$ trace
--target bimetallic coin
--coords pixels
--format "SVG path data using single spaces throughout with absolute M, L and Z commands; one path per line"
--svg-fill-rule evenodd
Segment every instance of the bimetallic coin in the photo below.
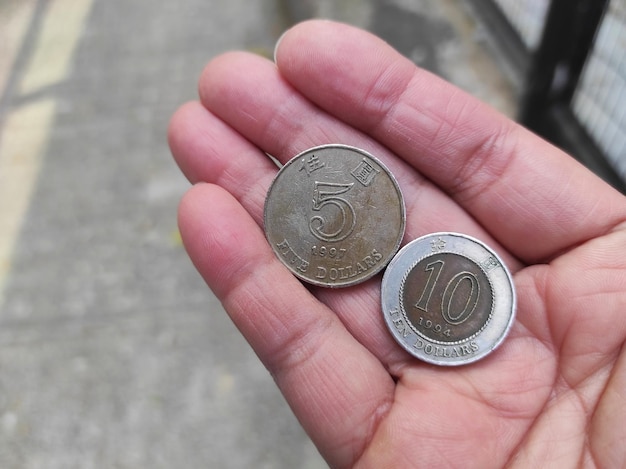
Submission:
M 363 150 L 343 145 L 326 145 L 310 149 L 296 156 L 280 169 L 269 190 L 265 203 L 264 222 L 266 236 L 278 258 L 300 279 L 316 285 L 328 287 L 343 287 L 356 284 L 372 277 L 387 265 L 397 251 L 404 233 L 405 221 L 405 207 L 399 186 L 387 168 L 373 156 Z
M 383 277 L 382 286 L 382 308 L 386 324 L 396 341 L 411 354 L 427 362 L 439 365 L 461 365 L 474 362 L 486 356 L 502 343 L 514 320 L 516 305 L 516 297 L 511 275 L 499 257 L 483 243 L 466 235 L 451 233 L 436 233 L 414 240 L 401 249 L 390 263 Z

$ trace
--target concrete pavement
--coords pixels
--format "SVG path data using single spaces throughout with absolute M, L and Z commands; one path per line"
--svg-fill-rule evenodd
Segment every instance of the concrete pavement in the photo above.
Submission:
M 187 185 L 172 161 L 166 143 L 167 121 L 178 105 L 195 97 L 196 80 L 205 62 L 227 49 L 249 49 L 269 55 L 278 36 L 289 24 L 309 16 L 332 17 L 372 29 L 417 62 L 450 79 L 508 113 L 512 113 L 512 90 L 486 51 L 480 29 L 460 1 L 327 1 L 307 2 L 260 0 L 154 2 L 147 0 L 3 0 L 0 13 L 0 125 L 0 468 L 296 468 L 326 467 L 268 375 L 187 260 L 176 227 L 176 206 Z

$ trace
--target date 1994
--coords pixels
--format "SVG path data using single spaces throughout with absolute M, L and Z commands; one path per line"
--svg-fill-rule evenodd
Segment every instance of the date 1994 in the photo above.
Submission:
M 418 324 L 425 329 L 433 330 L 435 333 L 449 337 L 451 333 L 450 329 L 440 324 L 435 323 L 429 319 L 425 319 L 420 315 Z

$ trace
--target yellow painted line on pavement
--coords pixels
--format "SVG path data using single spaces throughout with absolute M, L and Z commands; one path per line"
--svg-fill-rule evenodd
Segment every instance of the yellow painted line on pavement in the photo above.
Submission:
M 73 54 L 83 29 L 84 23 L 91 6 L 92 0 L 53 0 L 49 5 L 42 27 L 38 42 L 30 61 L 20 87 L 20 94 L 27 94 L 62 81 L 67 77 L 71 64 Z
M 35 0 L 11 0 L 2 8 L 10 8 L 7 12 L 0 8 L 0 93 L 5 89 L 19 49 L 24 40 L 30 20 L 33 15 L 35 6 Z
M 11 111 L 5 119 L 0 133 L 0 306 L 3 301 L 5 283 L 11 268 L 11 261 L 18 236 L 20 232 L 40 170 L 43 158 L 46 151 L 57 105 L 54 99 L 46 97 L 45 93 L 40 99 L 31 101 Z M 33 53 L 17 88 L 20 96 L 36 92 L 43 88 L 63 81 L 71 71 L 72 57 L 83 30 L 85 22 L 93 0 L 50 0 L 47 10 L 37 37 Z
M 3 136 L 0 143 L 0 301 L 2 297 L 3 285 L 10 268 L 10 262 L 16 238 L 19 234 L 23 218 L 27 210 L 32 190 L 38 174 L 41 161 L 41 156 L 45 150 L 48 137 L 48 132 L 54 116 L 56 104 L 52 99 L 37 101 L 26 106 L 21 107 L 10 114 L 5 122 L 3 130 Z

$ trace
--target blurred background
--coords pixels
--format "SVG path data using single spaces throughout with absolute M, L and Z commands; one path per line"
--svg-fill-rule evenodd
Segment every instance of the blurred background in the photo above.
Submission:
M 310 17 L 334 18 L 374 31 L 419 65 L 430 69 L 566 149 L 622 191 L 626 177 L 626 0 L 605 0 L 185 0 L 166 2 L 139 0 L 0 0 L 0 468 L 326 468 L 267 373 L 188 261 L 176 225 L 176 206 L 188 185 L 173 163 L 166 143 L 167 120 L 181 103 L 196 98 L 196 80 L 206 62 L 223 51 L 242 48 L 271 58 L 275 39 L 290 25 Z

